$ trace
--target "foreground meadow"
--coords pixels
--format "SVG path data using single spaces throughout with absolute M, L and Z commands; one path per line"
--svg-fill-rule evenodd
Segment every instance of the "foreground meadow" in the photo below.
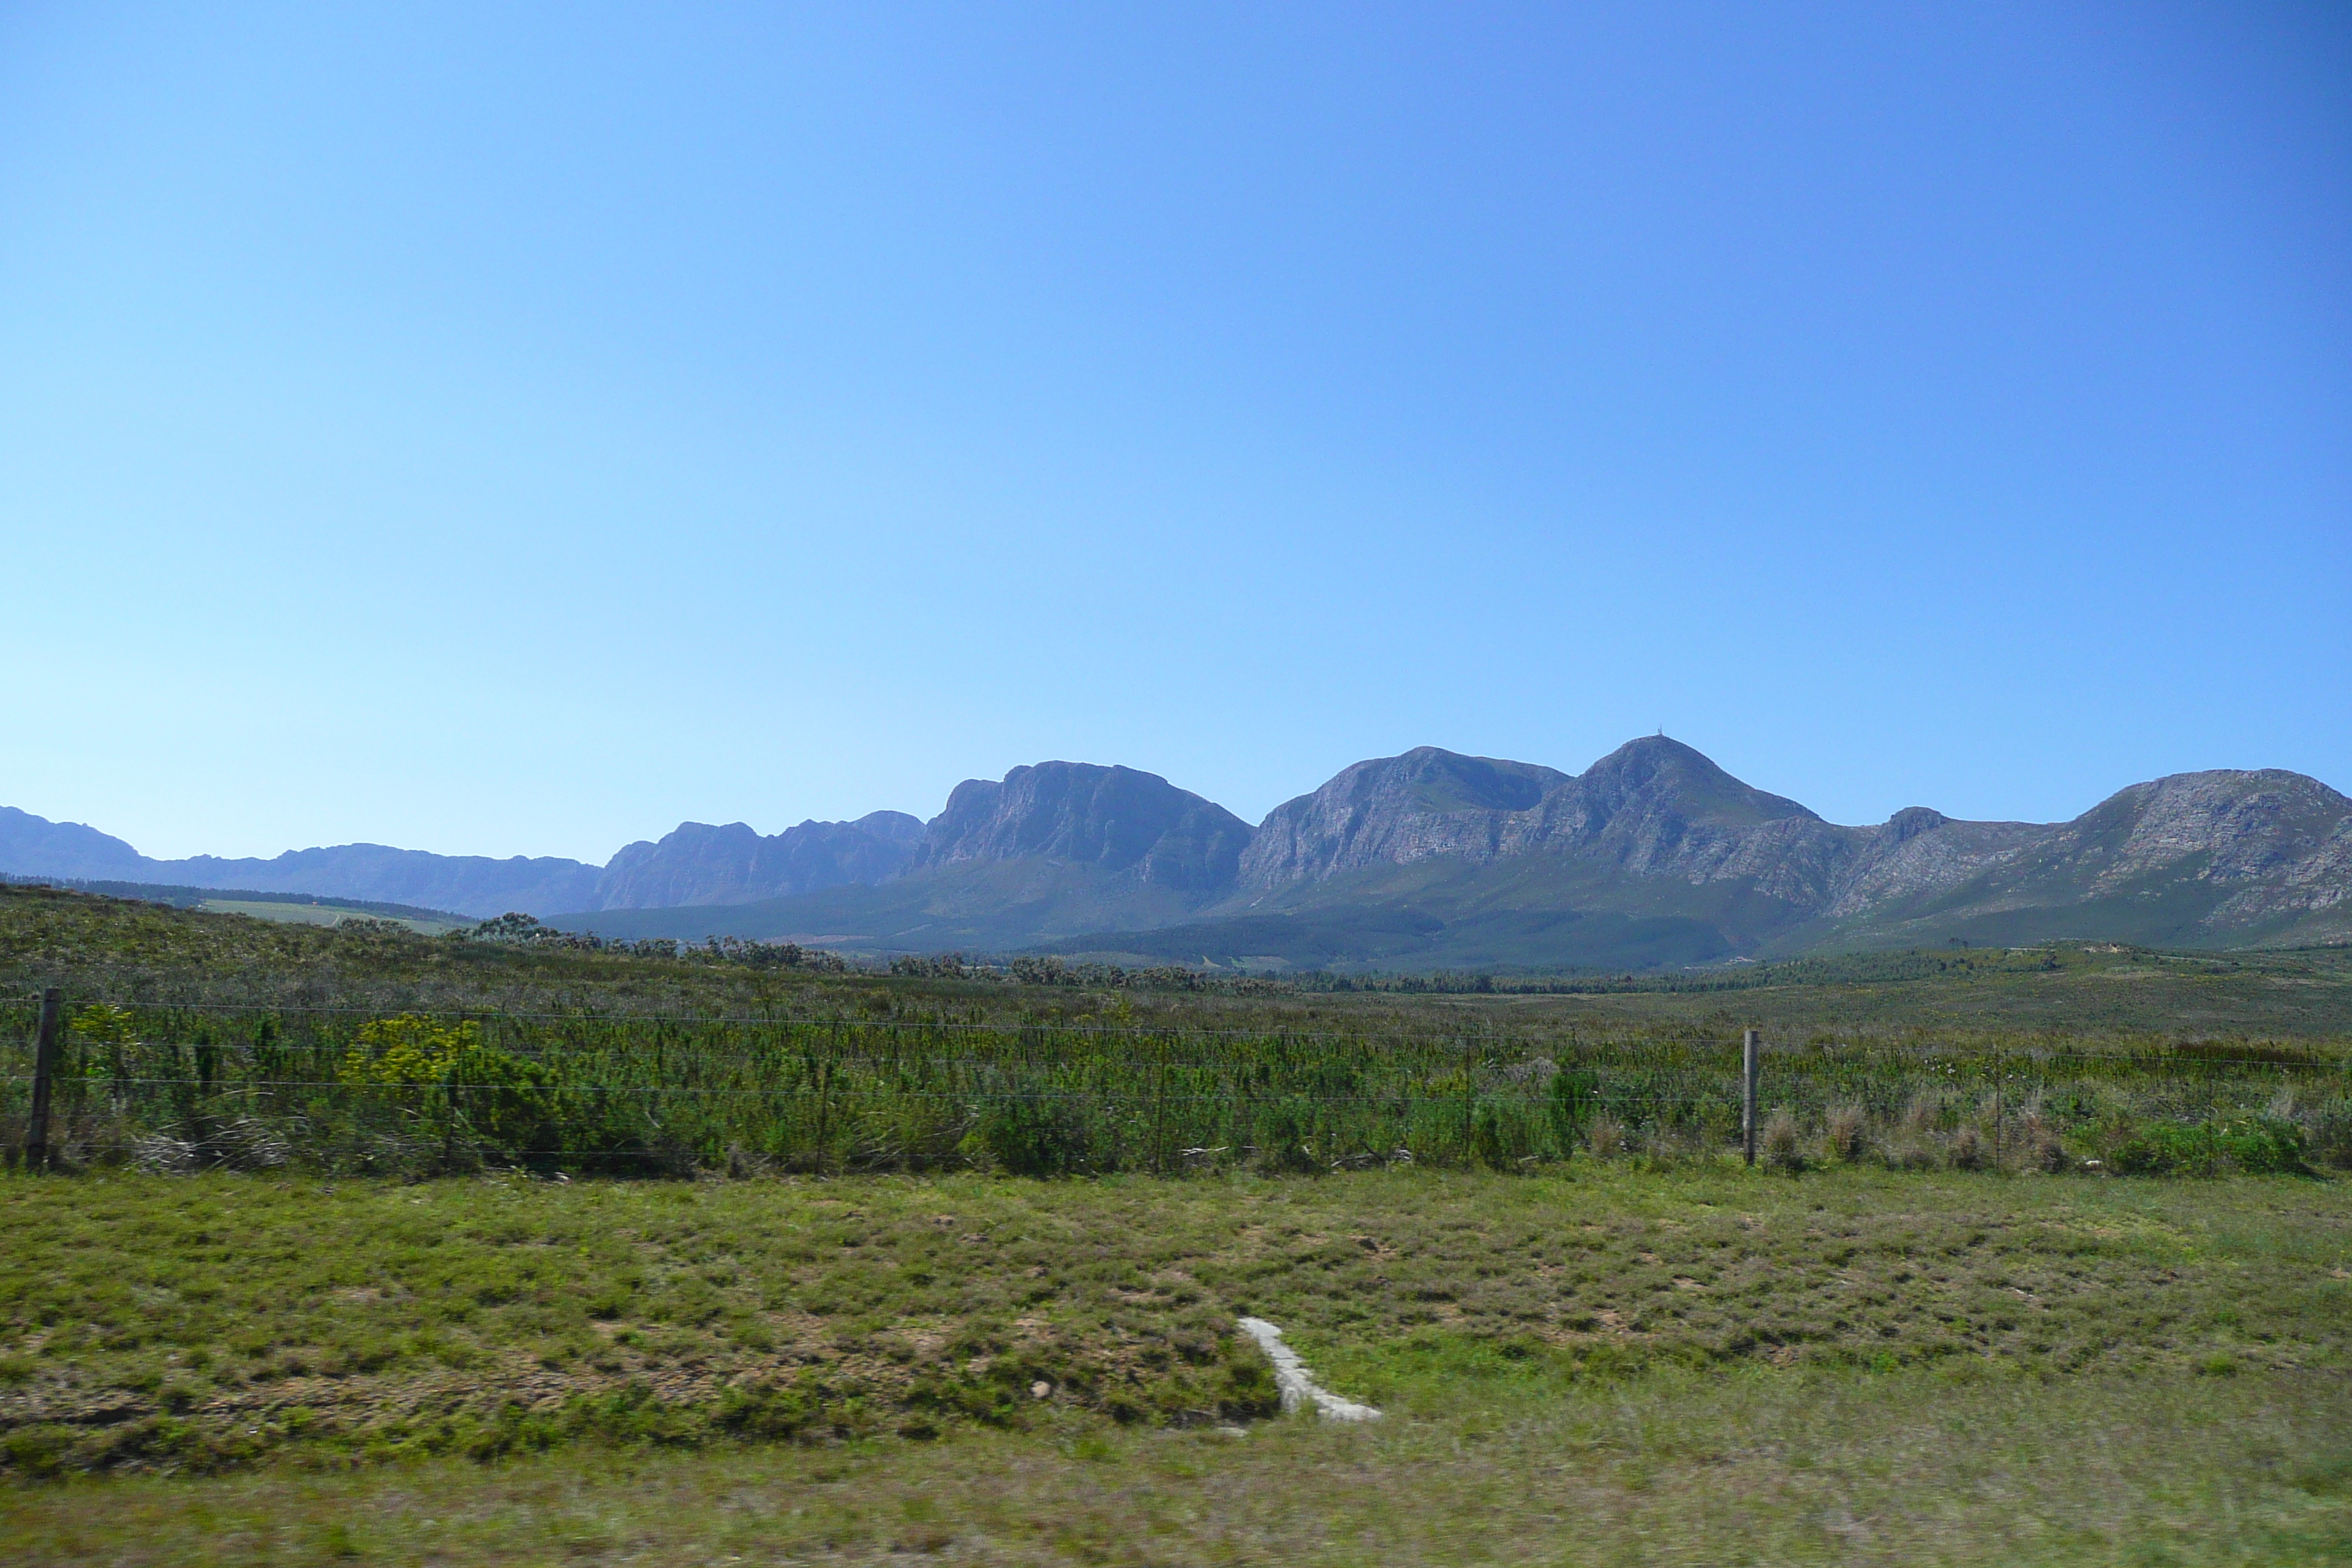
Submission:
M 1852 1169 L 1776 1176 L 1711 1164 L 1660 1172 L 1585 1161 L 1550 1176 L 1407 1173 L 1041 1182 L 968 1176 L 635 1183 L 111 1176 L 0 1182 L 0 1448 L 10 1473 L 0 1504 L 16 1561 L 509 1563 L 862 1560 L 898 1552 L 971 1562 L 2330 1562 L 2352 1557 L 2351 1192 L 2308 1177 L 2193 1182 Z M 1244 1311 L 1279 1322 L 1328 1384 L 1389 1413 L 1364 1430 L 1276 1417 L 1265 1363 L 1231 1329 Z

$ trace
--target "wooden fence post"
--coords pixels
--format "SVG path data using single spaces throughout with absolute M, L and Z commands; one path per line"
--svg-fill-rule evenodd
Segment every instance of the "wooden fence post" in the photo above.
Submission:
M 26 1147 L 26 1163 L 28 1170 L 47 1170 L 50 1163 L 49 1138 L 54 1082 L 57 1078 L 62 994 L 59 988 L 48 987 L 42 994 L 37 1029 L 31 1105 Z
M 1758 1131 L 1758 1104 L 1760 1047 L 1760 1032 L 1753 1028 L 1745 1030 L 1743 1039 L 1743 1100 L 1742 1121 L 1743 1152 L 1746 1163 L 1751 1167 L 1756 1163 Z

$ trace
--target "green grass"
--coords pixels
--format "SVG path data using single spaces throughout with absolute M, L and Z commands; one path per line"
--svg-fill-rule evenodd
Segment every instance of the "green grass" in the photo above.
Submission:
M 488 1456 L 582 1441 L 700 1447 L 761 1436 L 848 1437 L 1029 1424 L 1041 1405 L 1141 1425 L 1231 1420 L 1264 1407 L 1263 1366 L 1231 1331 L 1237 1314 L 1270 1317 L 1343 1393 L 1410 1408 L 1421 1390 L 1476 1383 L 1543 1391 L 1660 1371 L 1941 1369 L 1950 1379 L 2297 1372 L 2340 1380 L 2352 1331 L 2352 1193 L 2340 1184 L 2281 1178 L 2197 1184 L 1836 1172 L 1794 1178 L 1711 1169 L 1661 1174 L 1610 1167 L 1563 1179 L 1373 1173 L 1330 1178 L 1043 1183 L 970 1177 L 646 1184 L 483 1181 L 410 1184 L 128 1177 L 0 1182 L 0 1227 L 9 1238 L 0 1286 L 0 1455 L 25 1475 L 118 1468 L 226 1469 L 269 1458 Z
M 2275 1565 L 2352 1561 L 2352 1416 L 2337 1385 L 2274 1374 L 1953 1382 L 1927 1373 L 1830 1375 L 1767 1372 L 1727 1378 L 1674 1375 L 1545 1394 L 1481 1384 L 1439 1391 L 1368 1430 L 1273 1421 L 1237 1439 L 1209 1430 L 1130 1429 L 1064 1415 L 1024 1432 L 965 1432 L 926 1445 L 896 1440 L 697 1452 L 575 1450 L 487 1465 L 438 1461 L 346 1473 L 279 1470 L 202 1481 L 137 1478 L 0 1491 L 10 1561 L 28 1564 L 522 1564 L 908 1563 L 1056 1564 L 1675 1563 Z
M 131 1177 L 0 1182 L 0 1523 L 14 1562 L 428 1563 L 942 1560 L 997 1563 L 2319 1563 L 2352 1560 L 2352 1190 L 2306 1178 L 2190 1184 L 1838 1172 L 1796 1177 L 1607 1168 L 1564 1179 L 1378 1173 L 1332 1178 L 1042 1183 L 973 1178 L 668 1184 L 446 1182 L 416 1185 Z M 1387 1412 L 1365 1430 L 1272 1417 L 1262 1367 L 1230 1331 L 1244 1310 L 1281 1322 L 1326 1384 Z

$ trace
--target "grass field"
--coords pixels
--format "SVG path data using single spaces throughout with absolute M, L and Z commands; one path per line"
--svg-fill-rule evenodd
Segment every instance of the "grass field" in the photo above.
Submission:
M 746 1182 L 326 1184 L 239 1177 L 14 1180 L 4 1184 L 0 1448 L 20 1479 L 0 1505 L 32 1561 L 580 1561 L 851 1558 L 909 1547 L 973 1561 L 1827 1561 L 2323 1562 L 2351 1551 L 2352 1191 L 2311 1178 L 2194 1183 L 1864 1172 L 1586 1171 L 1561 1179 L 1418 1173 L 1043 1183 L 968 1177 Z M 1367 1433 L 1273 1418 L 1264 1366 L 1230 1327 L 1246 1310 L 1281 1322 L 1326 1383 L 1389 1414 Z
M 467 929 L 469 922 L 431 920 L 394 915 L 373 915 L 365 911 L 307 902 L 258 901 L 207 899 L 197 907 L 205 912 L 240 915 L 280 922 L 332 927 L 354 920 L 383 920 L 423 936 L 438 936 L 451 931 Z
M 278 1469 L 200 1481 L 141 1477 L 0 1491 L 11 1561 L 21 1563 L 526 1565 L 652 1563 L 1331 1564 L 1875 1564 L 2293 1565 L 2352 1561 L 2352 1417 L 2336 1386 L 2279 1375 L 1952 1382 L 1924 1372 L 1834 1376 L 1770 1372 L 1724 1378 L 1662 1374 L 1623 1384 L 1538 1391 L 1486 1383 L 1425 1390 L 1411 1415 L 1362 1429 L 1275 1421 L 1236 1439 L 1210 1429 L 1136 1429 L 1060 1416 L 1022 1432 L 961 1432 L 926 1445 L 896 1439 L 685 1453 L 574 1449 L 486 1465 L 446 1460 L 343 1473 Z

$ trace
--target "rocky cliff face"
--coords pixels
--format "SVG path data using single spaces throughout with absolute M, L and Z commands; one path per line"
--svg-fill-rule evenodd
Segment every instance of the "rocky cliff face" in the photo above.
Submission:
M 780 834 L 763 837 L 742 822 L 720 826 L 686 822 L 657 842 L 638 841 L 618 850 L 597 879 L 592 909 L 613 910 L 732 904 L 793 896 L 846 884 L 871 884 L 886 880 L 904 868 L 922 838 L 922 822 L 908 814 L 881 810 L 852 822 L 805 821 Z
M 1926 807 L 1907 808 L 1876 827 L 1831 825 L 1796 802 L 1751 788 L 1685 744 L 1654 736 L 1628 743 L 1577 776 L 1427 749 L 1352 765 L 1319 790 L 1274 811 L 1240 864 L 1237 894 L 1222 907 L 1238 912 L 1280 894 L 1285 904 L 1313 903 L 1313 884 L 1349 871 L 1444 858 L 1473 864 L 1544 857 L 1589 889 L 1595 876 L 1627 884 L 1737 882 L 1780 905 L 1790 927 L 1818 921 L 1856 933 L 1895 922 L 1960 926 L 2019 910 L 2084 908 L 2085 929 L 2129 916 L 2105 900 L 2169 899 L 2182 920 L 2210 935 L 2314 920 L 2352 927 L 2352 801 L 2306 776 L 2276 771 L 2187 773 L 2129 787 L 2071 823 L 2042 825 L 1957 821 Z
M 1139 882 L 1190 893 L 1212 894 L 1229 889 L 1252 829 L 1229 811 L 1150 773 L 1122 767 L 1052 762 L 1013 769 L 1002 782 L 970 780 L 957 786 L 941 814 L 928 825 L 920 846 L 907 867 L 909 874 L 970 863 L 1032 858 L 1130 874 Z
M 1819 898 L 1840 862 L 1851 854 L 1859 830 L 1832 826 L 1794 801 L 1755 789 L 1727 773 L 1693 748 L 1661 736 L 1631 742 L 1549 793 L 1505 838 L 1509 853 L 1563 853 L 1606 863 L 1628 877 L 1701 882 L 1736 878 L 1752 879 L 1766 894 L 1797 904 Z
M 1425 746 L 1396 757 L 1358 762 L 1314 792 L 1278 805 L 1259 826 L 1237 865 L 1237 880 L 1243 888 L 1265 890 L 1378 864 L 1407 864 L 1438 856 L 1486 859 L 1502 852 L 1506 836 L 1521 816 L 1570 775 L 1538 765 L 1463 755 Z
M 1937 821 L 1931 828 L 1898 837 L 1885 833 L 1856 858 L 1823 913 L 1836 921 L 1926 911 L 1954 921 L 2039 907 L 2170 900 L 2215 934 L 2284 922 L 2315 921 L 2315 939 L 2336 924 L 2352 930 L 2352 801 L 2315 779 L 2278 770 L 2226 770 L 2174 775 L 2127 787 L 2067 824 L 2038 825 Z
M 1265 891 L 1381 864 L 1408 864 L 1439 856 L 1478 861 L 1545 853 L 1577 856 L 1606 863 L 1627 876 L 1704 881 L 1729 876 L 1763 877 L 1784 897 L 1812 897 L 1860 830 L 1833 827 L 1797 803 L 1748 787 L 1685 744 L 1655 736 L 1627 743 L 1578 777 L 1527 763 L 1463 756 L 1432 748 L 1354 764 L 1315 793 L 1278 806 L 1260 829 L 1241 867 L 1240 882 L 1246 890 Z

